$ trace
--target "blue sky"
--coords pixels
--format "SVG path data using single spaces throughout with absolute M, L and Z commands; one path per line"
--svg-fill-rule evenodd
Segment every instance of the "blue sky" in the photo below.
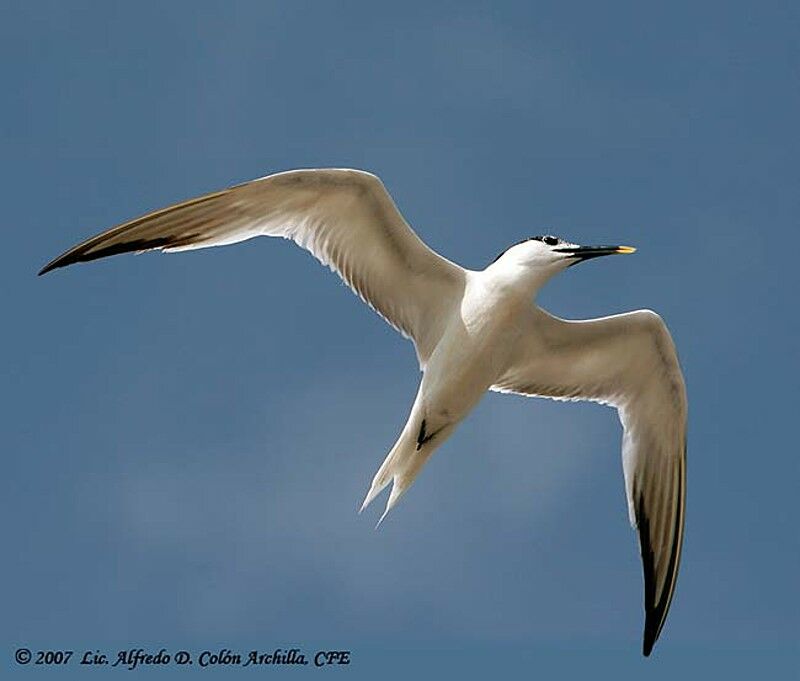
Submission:
M 1 508 L 7 549 L 2 566 L 2 666 L 16 678 L 37 678 L 42 669 L 14 665 L 15 648 L 117 651 L 129 647 L 351 649 L 354 663 L 334 673 L 352 678 L 406 678 L 410 675 L 560 679 L 795 678 L 798 652 L 797 409 L 798 93 L 798 10 L 794 3 L 410 3 L 29 3 L 4 3 L 0 25 L 5 262 L 0 274 L 3 292 Z M 150 209 L 281 169 L 348 165 L 378 172 L 411 224 L 430 245 L 466 267 L 481 268 L 511 242 L 548 231 L 582 243 L 632 243 L 638 255 L 575 267 L 549 284 L 539 302 L 561 316 L 581 318 L 649 306 L 664 316 L 675 338 L 688 383 L 690 416 L 686 546 L 672 612 L 652 659 L 640 657 L 642 588 L 636 538 L 626 521 L 616 414 L 607 408 L 489 395 L 434 458 L 379 532 L 372 530 L 382 504 L 356 515 L 371 478 L 403 423 L 419 381 L 413 349 L 308 255 L 282 241 L 256 240 L 230 248 L 167 256 L 120 257 L 36 278 L 38 267 L 81 238 Z M 59 678 L 92 676 L 73 664 Z

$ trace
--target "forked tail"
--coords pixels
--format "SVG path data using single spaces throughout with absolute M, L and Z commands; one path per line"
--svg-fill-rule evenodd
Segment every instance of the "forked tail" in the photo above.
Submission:
M 363 511 L 385 488 L 389 483 L 393 483 L 390 495 L 385 509 L 378 522 L 378 527 L 403 494 L 412 484 L 424 465 L 436 449 L 452 431 L 452 425 L 448 424 L 433 430 L 425 418 L 415 418 L 413 414 L 397 441 L 392 448 L 376 474 L 359 512 Z

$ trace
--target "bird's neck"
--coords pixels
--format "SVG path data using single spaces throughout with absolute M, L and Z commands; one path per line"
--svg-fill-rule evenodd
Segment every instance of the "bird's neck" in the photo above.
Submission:
M 540 268 L 534 268 L 523 264 L 511 262 L 505 263 L 498 261 L 486 269 L 481 273 L 484 277 L 486 284 L 504 295 L 521 298 L 529 301 L 534 298 L 545 283 L 552 277 L 554 273 Z

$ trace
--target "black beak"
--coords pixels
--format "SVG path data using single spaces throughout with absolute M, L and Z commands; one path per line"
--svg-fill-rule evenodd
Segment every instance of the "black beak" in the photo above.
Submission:
M 575 247 L 567 247 L 554 249 L 555 251 L 564 253 L 575 260 L 574 264 L 590 259 L 602 256 L 618 254 L 627 254 L 634 253 L 636 249 L 629 246 L 579 246 Z

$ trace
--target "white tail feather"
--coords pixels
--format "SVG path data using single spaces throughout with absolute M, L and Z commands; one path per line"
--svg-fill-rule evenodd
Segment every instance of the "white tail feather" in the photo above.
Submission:
M 376 527 L 380 524 L 415 480 L 424 465 L 441 443 L 449 436 L 453 429 L 450 424 L 438 431 L 436 437 L 425 442 L 418 448 L 417 435 L 420 427 L 409 427 L 409 424 L 414 423 L 416 419 L 411 419 L 380 467 L 373 480 L 359 512 L 363 511 L 391 482 L 392 487 L 386 507 Z
M 414 466 L 414 457 L 424 456 L 423 452 L 417 451 L 415 438 L 411 433 L 412 429 L 406 428 L 388 454 L 373 479 L 369 490 L 359 512 L 363 511 L 391 482 L 392 488 L 386 508 L 378 523 L 382 521 L 397 502 L 402 494 L 411 484 L 421 466 Z M 413 474 L 409 475 L 413 469 Z

